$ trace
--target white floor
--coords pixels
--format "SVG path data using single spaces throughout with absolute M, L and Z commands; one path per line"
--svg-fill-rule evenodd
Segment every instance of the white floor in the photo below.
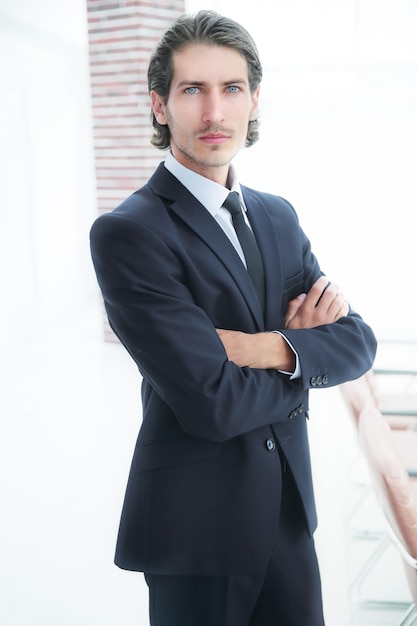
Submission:
M 119 345 L 103 343 L 101 333 L 101 309 L 99 303 L 92 301 L 49 328 L 35 341 L 19 342 L 13 353 L 1 356 L 0 455 L 1 513 L 0 518 L 0 623 L 4 626 L 144 626 L 148 625 L 146 587 L 140 575 L 120 571 L 112 563 L 118 520 L 131 454 L 140 420 L 140 381 L 134 365 Z M 352 539 L 352 529 L 381 528 L 377 507 L 370 496 L 348 525 L 348 515 L 363 489 L 359 483 L 367 476 L 357 456 L 355 435 L 337 389 L 313 393 L 310 432 L 320 522 L 317 543 L 322 573 L 327 626 L 396 626 L 403 612 L 396 610 L 379 611 L 360 608 L 349 591 L 350 583 L 376 545 L 376 540 Z M 410 600 L 398 553 L 390 547 L 361 589 L 362 598 Z

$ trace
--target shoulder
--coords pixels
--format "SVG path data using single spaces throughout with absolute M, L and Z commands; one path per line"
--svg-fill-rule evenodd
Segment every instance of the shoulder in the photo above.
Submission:
M 158 188 L 163 188 L 164 178 L 168 173 L 161 163 L 149 181 L 128 196 L 118 205 L 113 210 L 103 213 L 96 218 L 91 226 L 90 235 L 92 237 L 103 234 L 109 229 L 113 232 L 126 229 L 146 228 L 147 223 L 151 228 L 153 223 L 158 224 L 161 220 L 166 212 L 166 199 L 158 192 Z
M 295 214 L 296 212 L 292 204 L 286 199 L 278 195 L 266 192 L 264 192 L 242 185 L 241 188 L 245 200 L 260 202 L 266 206 L 270 210 L 276 210 Z
M 178 235 L 171 207 L 186 189 L 160 164 L 151 178 L 145 184 L 122 201 L 116 208 L 101 215 L 95 219 L 90 229 L 90 245 L 93 256 L 110 258 L 114 253 L 126 256 L 127 252 L 133 256 L 140 253 L 142 257 L 146 255 L 164 254 L 161 250 L 178 248 Z
M 99 243 L 105 247 L 110 242 L 120 237 L 128 237 L 138 230 L 143 220 L 141 216 L 146 210 L 147 205 L 151 206 L 151 201 L 146 199 L 147 194 L 144 187 L 129 196 L 113 210 L 100 214 L 94 221 L 90 229 L 90 240 L 93 245 Z
M 278 195 L 266 192 L 262 192 L 245 186 L 241 186 L 244 199 L 249 211 L 253 210 L 254 212 L 262 208 L 266 211 L 270 218 L 274 221 L 279 220 L 280 224 L 283 221 L 289 222 L 298 227 L 299 223 L 297 212 L 291 203 L 286 199 Z

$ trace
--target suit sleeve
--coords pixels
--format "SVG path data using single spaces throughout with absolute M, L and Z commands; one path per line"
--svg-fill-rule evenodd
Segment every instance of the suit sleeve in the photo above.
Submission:
M 336 322 L 307 329 L 279 329 L 298 355 L 301 372 L 301 384 L 305 389 L 332 386 L 357 378 L 370 369 L 374 361 L 377 344 L 374 334 L 370 328 L 356 312 L 350 309 L 348 315 L 341 318 Z M 316 258 L 312 252 L 310 243 L 304 232 L 300 228 L 301 246 L 303 253 L 304 281 L 303 291 L 308 293 L 314 282 L 322 275 Z
M 351 311 L 348 316 L 342 318 L 333 324 L 319 326 L 312 329 L 282 330 L 282 334 L 287 338 L 297 353 L 300 361 L 302 386 L 306 389 L 324 386 L 334 386 L 359 377 L 371 368 L 375 356 L 376 342 L 368 328 L 357 314 Z

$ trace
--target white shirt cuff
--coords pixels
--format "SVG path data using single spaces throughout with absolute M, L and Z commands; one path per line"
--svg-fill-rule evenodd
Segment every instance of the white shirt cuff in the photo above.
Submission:
M 280 331 L 274 330 L 273 333 L 280 334 L 284 339 L 293 352 L 296 360 L 296 363 L 294 372 L 289 372 L 281 370 L 279 370 L 280 372 L 290 376 L 290 380 L 296 379 L 301 377 L 301 368 L 298 354 L 297 353 L 291 344 L 285 336 Z

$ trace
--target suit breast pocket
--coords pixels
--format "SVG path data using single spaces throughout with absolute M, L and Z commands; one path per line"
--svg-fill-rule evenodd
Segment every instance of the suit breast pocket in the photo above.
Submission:
M 297 296 L 304 291 L 304 281 L 303 283 L 304 275 L 304 271 L 302 270 L 296 274 L 285 279 L 283 293 L 283 300 L 287 302 L 293 299 Z

